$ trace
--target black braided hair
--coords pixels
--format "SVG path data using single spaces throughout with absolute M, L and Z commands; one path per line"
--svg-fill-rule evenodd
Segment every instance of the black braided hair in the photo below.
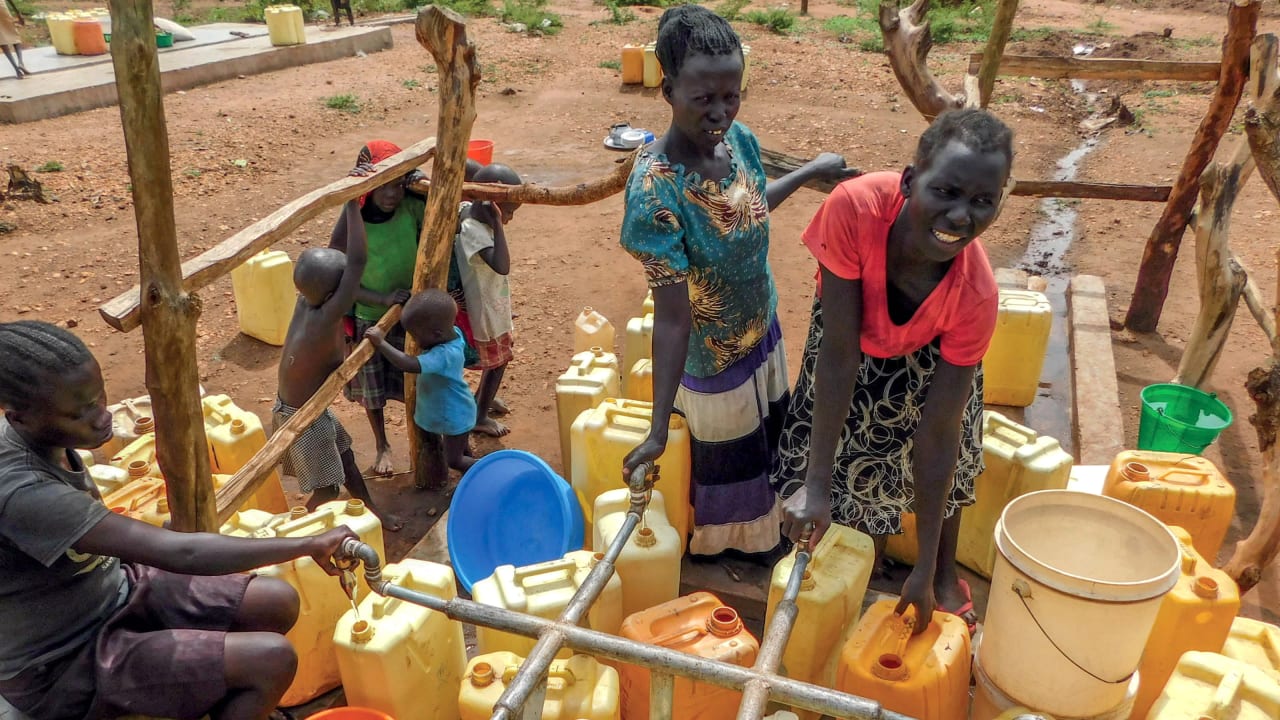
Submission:
M 79 338 L 65 329 L 40 321 L 20 321 L 0 324 L 0 406 L 14 410 L 26 410 L 38 403 L 43 402 L 51 391 L 50 379 L 66 375 L 93 359 L 93 355 Z
M 715 56 L 736 53 L 741 57 L 741 41 L 727 20 L 700 5 L 689 4 L 675 6 L 665 11 L 659 20 L 656 47 L 656 55 L 665 75 L 673 79 L 677 77 L 688 56 L 696 54 Z
M 915 164 L 918 169 L 925 168 L 935 152 L 953 141 L 958 141 L 978 154 L 1001 152 L 1011 163 L 1013 159 L 1012 130 L 988 110 L 971 108 L 947 111 L 937 117 L 921 136 L 916 149 Z

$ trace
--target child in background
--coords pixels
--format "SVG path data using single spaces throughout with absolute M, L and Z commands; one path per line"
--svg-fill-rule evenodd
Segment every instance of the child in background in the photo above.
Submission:
M 353 301 L 367 261 L 367 242 L 358 202 L 352 199 L 345 207 L 346 254 L 332 248 L 309 248 L 300 255 L 294 271 L 294 281 L 299 294 L 282 352 L 278 373 L 278 395 L 273 411 L 273 431 L 277 431 L 316 391 L 344 360 L 343 318 Z M 338 497 L 339 487 L 345 484 L 353 497 L 360 499 L 381 519 L 385 530 L 392 532 L 400 530 L 403 523 L 395 517 L 382 513 L 373 501 L 354 458 L 351 438 L 331 409 L 327 410 L 298 435 L 284 457 L 284 472 L 297 478 L 302 491 L 312 493 L 305 506 L 310 510 Z
M 469 451 L 469 434 L 474 426 L 476 415 L 475 401 L 463 376 L 465 341 L 460 330 L 455 326 L 457 307 L 446 291 L 429 289 L 412 297 L 404 307 L 401 323 L 422 349 L 422 354 L 415 358 L 390 344 L 381 328 L 370 327 L 365 334 L 379 352 L 393 366 L 402 372 L 420 374 L 416 386 L 415 424 L 424 431 L 443 435 L 447 466 L 463 473 L 475 462 Z
M 358 342 L 392 305 L 405 303 L 410 294 L 425 209 L 425 198 L 406 190 L 414 177 L 413 173 L 382 185 L 360 199 L 360 218 L 367 236 L 368 259 L 355 295 L 353 326 L 347 335 Z M 364 407 L 374 437 L 376 454 L 370 473 L 377 476 L 390 476 L 393 471 L 391 449 L 386 435 L 384 411 L 387 400 L 403 401 L 403 374 L 390 365 L 382 355 L 375 355 L 345 388 L 346 398 Z M 356 171 L 369 172 L 374 165 L 399 152 L 400 148 L 388 141 L 374 140 L 363 147 L 357 159 Z M 345 211 L 334 227 L 330 241 L 331 248 L 345 251 L 348 221 Z M 404 350 L 404 331 L 397 326 L 386 338 L 396 348 Z
M 510 270 L 510 258 L 504 226 L 512 220 L 519 203 L 463 202 L 460 207 L 459 231 L 455 240 L 454 251 L 464 295 L 471 335 L 479 358 L 476 364 L 483 373 L 476 394 L 477 415 L 473 432 L 500 438 L 510 430 L 490 415 L 505 413 L 506 407 L 496 397 L 507 365 L 513 358 L 513 327 L 510 291 L 507 276 Z M 482 168 L 475 175 L 475 182 L 515 185 L 521 182 L 517 173 L 507 166 L 495 163 Z
M 299 616 L 299 595 L 281 580 L 247 574 L 252 569 L 310 556 L 330 575 L 338 574 L 331 558 L 344 541 L 357 536 L 344 526 L 307 538 L 232 538 L 213 533 L 176 533 L 109 511 L 75 450 L 98 448 L 113 436 L 100 365 L 81 341 L 67 330 L 41 322 L 0 323 L 0 492 L 0 642 L 0 697 L 33 720 L 74 720 L 139 715 L 160 718 L 199 718 L 207 715 L 220 720 L 259 720 L 269 716 L 294 678 L 298 657 L 285 635 Z
M 14 13 L 17 17 L 17 24 L 25 26 L 25 19 L 13 0 L 5 0 L 0 3 L 0 48 L 9 62 L 13 66 L 17 79 L 24 79 L 31 74 L 24 64 L 21 48 L 22 43 L 12 16 L 8 13 L 8 7 L 12 7 Z

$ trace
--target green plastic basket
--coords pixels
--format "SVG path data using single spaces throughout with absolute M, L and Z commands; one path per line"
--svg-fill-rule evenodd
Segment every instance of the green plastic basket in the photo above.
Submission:
M 1217 439 L 1220 433 L 1232 423 L 1233 417 L 1229 408 L 1213 394 L 1207 393 L 1193 387 L 1175 384 L 1156 384 L 1145 387 L 1140 394 L 1142 402 L 1138 443 L 1138 449 L 1171 452 L 1199 454 Z
M 173 35 L 170 33 L 164 32 L 166 33 L 156 32 L 156 43 L 158 48 L 169 48 L 173 47 L 174 41 Z

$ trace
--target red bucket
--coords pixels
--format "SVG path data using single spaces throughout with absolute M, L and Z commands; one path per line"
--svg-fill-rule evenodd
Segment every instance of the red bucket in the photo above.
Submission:
M 468 148 L 468 158 L 476 161 L 484 165 L 492 163 L 494 142 L 490 140 L 478 139 L 480 140 L 470 140 Z
M 376 710 L 358 707 L 336 707 L 311 715 L 309 719 L 320 720 L 394 720 L 391 716 Z

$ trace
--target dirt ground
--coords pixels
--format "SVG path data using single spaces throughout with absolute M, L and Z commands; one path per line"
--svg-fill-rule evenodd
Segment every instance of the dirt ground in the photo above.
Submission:
M 380 137 L 405 145 L 436 133 L 436 76 L 430 55 L 416 43 L 411 26 L 399 25 L 389 52 L 239 79 L 165 96 L 179 236 L 185 258 L 200 252 L 290 200 L 347 172 L 362 142 Z M 0 320 L 37 318 L 74 327 L 101 360 L 113 400 L 144 393 L 141 333 L 119 334 L 100 321 L 96 307 L 137 282 L 136 235 L 118 108 L 108 108 L 31 124 L 0 127 L 0 158 L 28 169 L 56 160 L 66 169 L 37 176 L 60 198 L 51 206 L 11 201 L 0 207 L 6 262 L 0 263 Z M 619 85 L 619 73 L 601 64 L 618 58 L 621 45 L 652 39 L 659 9 L 635 8 L 639 21 L 622 26 L 605 24 L 606 10 L 585 0 L 552 0 L 566 27 L 557 37 L 539 38 L 510 33 L 492 18 L 469 23 L 483 71 L 474 136 L 496 141 L 495 158 L 516 168 L 528 181 L 554 186 L 604 175 L 620 157 L 600 145 L 610 125 L 620 121 L 662 132 L 667 107 L 653 91 Z M 620 196 L 578 209 L 522 208 L 509 230 L 513 256 L 512 286 L 519 336 L 502 394 L 513 409 L 508 438 L 478 441 L 480 452 L 519 447 L 560 464 L 552 390 L 569 357 L 573 318 L 587 304 L 603 312 L 620 330 L 638 310 L 645 291 L 640 267 L 619 248 Z M 751 84 L 739 116 L 768 147 L 798 155 L 834 150 L 862 169 L 898 169 L 907 164 L 924 122 L 902 95 L 883 56 L 859 51 L 812 21 L 786 37 L 749 24 L 736 25 L 752 51 Z M 1018 12 L 1018 27 L 1055 29 L 1011 46 L 1010 52 L 1068 54 L 1078 41 L 1095 44 L 1099 55 L 1214 60 L 1225 25 L 1225 3 L 1214 0 L 1154 0 L 1103 4 L 1070 0 L 1024 0 Z M 1082 166 L 1080 180 L 1171 183 L 1212 92 L 1212 83 L 1095 83 L 1086 88 L 1104 98 L 1120 95 L 1140 125 L 1108 128 Z M 1057 159 L 1081 143 L 1085 101 L 1065 82 L 1005 78 L 998 81 L 992 106 L 1017 132 L 1017 178 L 1050 178 Z M 228 277 L 199 292 L 205 306 L 198 333 L 202 383 L 269 419 L 279 350 L 239 335 Z M 1112 318 L 1123 318 L 1145 241 L 1161 205 L 1082 201 L 1074 243 L 1064 259 L 1073 272 L 1099 275 L 1106 281 Z M 1231 406 L 1238 420 L 1207 455 L 1225 470 L 1241 495 L 1231 541 L 1253 526 L 1260 469 L 1243 377 L 1267 358 L 1266 341 L 1244 309 L 1210 386 Z M 1189 240 L 1180 259 L 1158 334 L 1113 336 L 1129 443 L 1136 442 L 1139 389 L 1171 378 L 1197 311 L 1193 247 Z M 814 265 L 797 238 L 823 196 L 803 189 L 773 215 L 773 262 L 788 353 L 797 359 L 805 332 Z M 1276 285 L 1276 202 L 1256 180 L 1243 190 L 1233 220 L 1234 249 L 1268 295 Z M 412 522 L 388 548 L 405 550 L 447 506 L 447 497 L 422 495 L 403 476 L 374 483 L 374 493 Z M 996 267 L 1020 264 L 1032 225 L 1042 216 L 1038 200 L 1013 198 L 985 242 Z M 957 90 L 971 45 L 936 46 L 931 66 L 944 83 Z M 1280 616 L 1280 574 L 1275 571 L 1252 596 L 1246 612 L 1276 621 Z M 361 464 L 372 461 L 371 434 L 359 408 L 341 399 L 335 408 L 355 437 Z M 336 211 L 306 225 L 278 247 L 292 254 L 327 240 Z M 403 414 L 397 405 L 388 415 L 399 468 L 408 468 Z M 324 98 L 350 93 L 361 103 L 358 114 L 324 108 Z M 855 11 L 826 0 L 812 0 L 811 11 L 819 19 Z M 1267 3 L 1260 30 L 1280 31 L 1276 5 Z

